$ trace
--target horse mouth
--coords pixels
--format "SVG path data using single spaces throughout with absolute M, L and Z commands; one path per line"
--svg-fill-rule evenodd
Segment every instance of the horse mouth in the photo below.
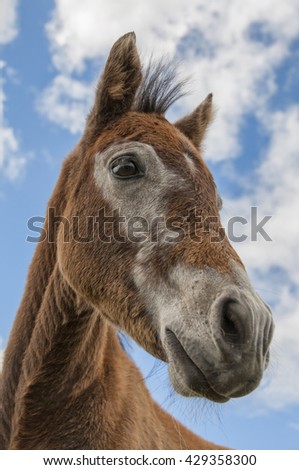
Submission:
M 171 381 L 175 391 L 184 396 L 189 397 L 198 397 L 205 398 L 218 403 L 226 403 L 231 398 L 218 393 L 210 384 L 202 370 L 198 367 L 190 357 L 175 334 L 168 328 L 166 332 L 167 338 L 167 344 L 169 369 Z

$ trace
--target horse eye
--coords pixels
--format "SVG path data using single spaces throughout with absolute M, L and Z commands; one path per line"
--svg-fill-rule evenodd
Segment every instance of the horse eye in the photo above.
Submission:
M 135 177 L 139 177 L 144 175 L 142 171 L 140 169 L 137 164 L 132 158 L 128 157 L 120 157 L 112 162 L 110 169 L 111 169 L 112 174 L 116 177 L 120 179 L 127 179 Z

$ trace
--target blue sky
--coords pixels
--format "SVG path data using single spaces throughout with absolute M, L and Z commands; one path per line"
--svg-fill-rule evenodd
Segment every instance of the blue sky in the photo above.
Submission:
M 299 449 L 299 258 L 297 244 L 299 232 L 298 138 L 299 126 L 299 4 L 297 0 L 288 0 L 279 3 L 275 0 L 243 2 L 236 0 L 227 1 L 225 9 L 221 0 L 185 2 L 174 0 L 143 2 L 109 0 L 59 0 L 55 1 L 37 0 L 2 0 L 0 20 L 1 69 L 0 172 L 1 261 L 0 350 L 4 349 L 23 290 L 28 267 L 35 247 L 26 242 L 28 219 L 35 215 L 43 216 L 63 159 L 78 140 L 93 94 L 95 81 L 104 63 L 106 54 L 114 41 L 125 32 L 135 29 L 139 48 L 144 59 L 152 52 L 157 56 L 162 53 L 180 59 L 182 71 L 192 78 L 190 87 L 195 91 L 170 110 L 169 118 L 174 119 L 192 110 L 211 90 L 214 94 L 218 114 L 205 143 L 205 155 L 224 200 L 222 215 L 224 226 L 231 215 L 249 216 L 251 206 L 257 206 L 260 216 L 273 215 L 268 227 L 272 242 L 246 240 L 235 245 L 246 266 L 257 292 L 271 305 L 277 325 L 271 364 L 261 387 L 249 396 L 221 406 L 211 405 L 194 400 L 189 401 L 173 395 L 169 386 L 166 367 L 159 365 L 151 357 L 132 344 L 130 352 L 144 372 L 153 395 L 167 409 L 191 428 L 208 439 L 237 448 Z

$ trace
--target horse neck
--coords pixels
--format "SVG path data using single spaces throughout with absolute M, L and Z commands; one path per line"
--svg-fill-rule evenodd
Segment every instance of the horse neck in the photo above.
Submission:
M 111 335 L 114 335 L 113 329 L 102 317 L 100 313 L 80 299 L 64 279 L 56 262 L 48 284 L 35 324 L 30 341 L 23 360 L 22 369 L 22 382 L 25 387 L 39 381 L 43 375 L 48 374 L 59 386 L 61 394 L 63 386 L 71 389 L 73 393 L 80 393 L 80 388 L 85 389 L 94 379 L 99 377 L 103 363 L 103 355 L 108 339 L 111 341 Z M 22 389 L 19 393 L 22 395 Z
M 108 324 L 99 313 L 80 299 L 64 280 L 56 263 L 48 284 L 22 364 L 22 371 L 16 396 L 16 401 L 9 448 L 26 448 L 26 437 L 30 431 L 34 442 L 34 432 L 43 422 L 42 418 L 46 413 L 54 415 L 58 403 L 70 403 L 84 396 L 87 390 L 92 389 L 94 384 L 98 383 L 104 375 L 107 364 L 107 355 L 113 342 L 113 359 L 117 360 L 117 352 L 120 347 L 113 327 Z
M 10 437 L 11 420 L 14 413 L 15 403 L 15 396 L 21 375 L 23 358 L 30 342 L 36 319 L 41 306 L 44 295 L 55 266 L 56 260 L 56 243 L 49 243 L 48 239 L 54 240 L 54 233 L 55 227 L 48 226 L 48 219 L 46 216 L 45 227 L 52 233 L 48 233 L 49 237 L 38 243 L 28 274 L 26 285 L 22 300 L 16 316 L 6 349 L 1 379 L 0 401 L 1 405 L 0 410 L 0 449 L 6 447 Z M 69 176 L 73 170 L 75 158 L 77 150 L 75 149 L 66 160 L 52 196 L 49 202 L 49 207 L 55 207 L 57 215 L 62 214 L 65 209 L 69 187 L 68 186 Z
M 0 414 L 0 448 L 6 448 L 10 437 L 11 421 L 14 412 L 15 402 L 15 395 L 19 382 L 21 373 L 23 357 L 30 341 L 35 322 L 49 278 L 52 272 L 55 261 L 55 246 L 50 247 L 49 243 L 39 243 L 32 261 L 28 275 L 24 295 L 16 316 L 5 353 L 1 382 L 1 394 L 0 399 L 1 403 Z

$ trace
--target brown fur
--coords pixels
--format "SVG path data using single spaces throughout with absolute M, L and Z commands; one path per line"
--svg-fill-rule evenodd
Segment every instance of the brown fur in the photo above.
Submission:
M 175 123 L 175 125 L 183 134 L 189 138 L 196 148 L 200 148 L 199 147 L 205 136 L 208 127 L 211 122 L 213 114 L 212 105 L 212 94 L 209 94 L 205 100 L 193 111 L 190 115 L 186 116 Z M 197 124 L 200 123 L 200 125 Z
M 123 350 L 116 335 L 117 327 L 125 331 L 156 357 L 167 360 L 157 330 L 146 310 L 130 276 L 136 248 L 127 243 L 122 245 L 115 242 L 105 245 L 97 239 L 91 243 L 76 243 L 72 237 L 73 223 L 69 224 L 69 243 L 64 243 L 65 227 L 62 223 L 54 225 L 47 217 L 45 225 L 54 243 L 44 240 L 38 244 L 29 272 L 23 299 L 17 314 L 6 351 L 2 379 L 0 428 L 1 448 L 10 449 L 218 449 L 223 448 L 197 437 L 160 408 L 151 398 L 139 371 Z M 96 216 L 100 207 L 110 208 L 96 187 L 93 174 L 95 153 L 102 151 L 114 143 L 134 140 L 151 144 L 167 168 L 190 181 L 190 190 L 182 193 L 179 188 L 174 188 L 168 215 L 185 215 L 188 208 L 196 207 L 202 215 L 218 215 L 214 182 L 206 165 L 197 151 L 211 117 L 211 101 L 209 97 L 193 114 L 172 126 L 161 114 L 132 111 L 135 94 L 141 82 L 141 70 L 133 33 L 122 38 L 113 46 L 97 91 L 95 104 L 88 118 L 85 132 L 77 147 L 66 160 L 49 205 L 70 222 L 75 214 L 82 222 L 80 233 L 86 232 L 85 221 L 87 216 Z M 171 247 L 157 250 L 149 266 L 145 266 L 157 280 L 178 260 L 197 267 L 210 266 L 221 272 L 228 272 L 231 258 L 241 262 L 226 238 L 222 242 L 211 247 L 208 234 L 202 228 L 203 242 L 199 247 L 187 239 Z M 191 175 L 182 159 L 182 153 L 187 151 L 197 167 L 196 176 Z

